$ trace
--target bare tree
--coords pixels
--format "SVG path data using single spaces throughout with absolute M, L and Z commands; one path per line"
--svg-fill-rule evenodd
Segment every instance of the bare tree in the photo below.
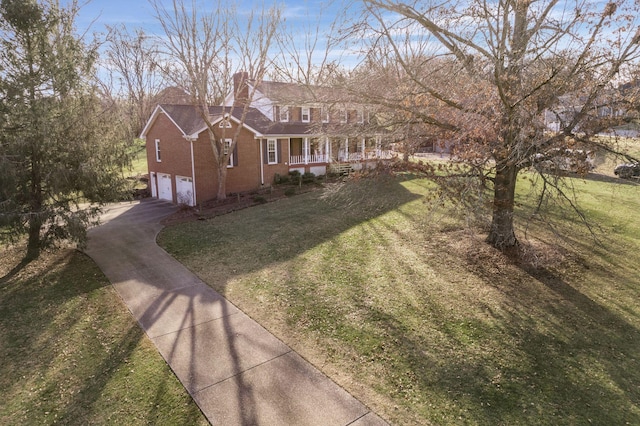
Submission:
M 275 35 L 281 24 L 281 11 L 275 6 L 243 14 L 220 0 L 211 3 L 211 9 L 204 9 L 194 1 L 173 0 L 169 9 L 158 0 L 154 0 L 152 4 L 158 20 L 164 31 L 163 46 L 164 50 L 163 71 L 168 79 L 188 92 L 194 107 L 207 126 L 218 178 L 217 200 L 226 198 L 226 175 L 229 158 L 236 144 L 254 94 L 248 87 L 255 88 L 266 74 L 269 66 L 269 58 L 274 42 Z M 209 106 L 221 104 L 226 96 L 234 90 L 233 77 L 239 73 L 246 73 L 244 78 L 235 85 L 234 104 L 227 113 L 238 118 L 240 123 L 231 136 L 231 143 L 228 147 L 225 142 L 227 135 L 216 137 Z M 254 84 L 248 85 L 250 79 Z
M 487 242 L 504 250 L 518 244 L 514 229 L 514 200 L 518 173 L 538 154 L 551 152 L 553 147 L 565 148 L 577 144 L 600 146 L 604 143 L 594 136 L 618 122 L 620 117 L 604 117 L 597 112 L 605 94 L 615 93 L 615 81 L 622 67 L 636 60 L 639 52 L 638 11 L 634 2 L 623 0 L 604 4 L 585 0 L 567 2 L 556 0 L 469 0 L 452 3 L 415 0 L 364 0 L 368 16 L 356 28 L 370 41 L 371 55 L 375 63 L 386 64 L 385 73 L 397 80 L 393 91 L 383 90 L 378 100 L 385 105 L 403 109 L 415 120 L 446 131 L 458 146 L 457 154 L 469 165 L 473 175 L 481 177 L 482 183 L 491 183 L 493 188 L 492 219 Z M 554 115 L 558 126 L 552 131 L 546 126 L 545 116 L 549 114 Z M 369 94 L 373 93 L 369 84 L 366 88 Z
M 335 17 L 333 22 L 326 27 L 322 24 L 325 19 L 321 10 L 317 16 L 307 16 L 304 23 L 296 22 L 289 26 L 290 22 L 285 22 L 281 29 L 276 35 L 277 53 L 273 61 L 273 79 L 296 83 L 310 88 L 328 85 L 335 75 L 334 71 L 339 67 L 340 59 L 339 54 L 342 50 L 339 39 L 332 36 L 337 32 L 341 17 Z
M 133 34 L 128 31 L 124 25 L 109 27 L 107 36 L 108 46 L 106 53 L 107 60 L 106 69 L 110 71 L 111 81 L 109 85 L 115 102 L 124 103 L 125 112 L 131 123 L 131 132 L 134 137 L 140 134 L 155 105 L 156 99 L 167 83 L 158 68 L 159 56 L 157 41 L 138 28 Z

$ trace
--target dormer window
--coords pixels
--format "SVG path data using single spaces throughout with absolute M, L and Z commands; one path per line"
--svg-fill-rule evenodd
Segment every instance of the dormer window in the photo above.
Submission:
M 365 114 L 363 109 L 359 109 L 357 112 L 357 122 L 360 124 L 364 124 Z
M 288 122 L 289 120 L 289 107 L 287 106 L 280 106 L 279 109 L 279 121 L 282 122 Z
M 219 125 L 219 128 L 232 128 L 232 126 L 229 120 L 228 119 L 224 119 L 226 120 L 221 121 Z
M 301 110 L 301 121 L 305 123 L 309 123 L 311 119 L 311 112 L 309 107 L 302 107 Z

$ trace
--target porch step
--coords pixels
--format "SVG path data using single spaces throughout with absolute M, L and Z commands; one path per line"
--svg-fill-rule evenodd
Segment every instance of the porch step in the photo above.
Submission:
M 329 172 L 333 174 L 343 175 L 351 173 L 353 170 L 351 164 L 347 163 L 331 163 L 329 166 Z

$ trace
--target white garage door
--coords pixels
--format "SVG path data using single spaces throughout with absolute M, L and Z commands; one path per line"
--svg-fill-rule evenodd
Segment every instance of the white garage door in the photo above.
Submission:
M 158 198 L 164 200 L 173 201 L 172 190 L 171 175 L 167 174 L 159 173 L 157 174 L 158 188 Z
M 194 206 L 195 204 L 194 199 L 192 179 L 188 177 L 176 176 L 176 187 L 177 203 L 183 205 Z

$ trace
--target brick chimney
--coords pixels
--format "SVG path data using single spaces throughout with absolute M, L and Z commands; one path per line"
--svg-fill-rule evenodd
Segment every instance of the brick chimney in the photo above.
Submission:
M 249 98 L 249 87 L 248 89 L 249 74 L 243 71 L 233 74 L 234 97 L 235 101 L 234 106 L 242 107 L 248 102 Z

